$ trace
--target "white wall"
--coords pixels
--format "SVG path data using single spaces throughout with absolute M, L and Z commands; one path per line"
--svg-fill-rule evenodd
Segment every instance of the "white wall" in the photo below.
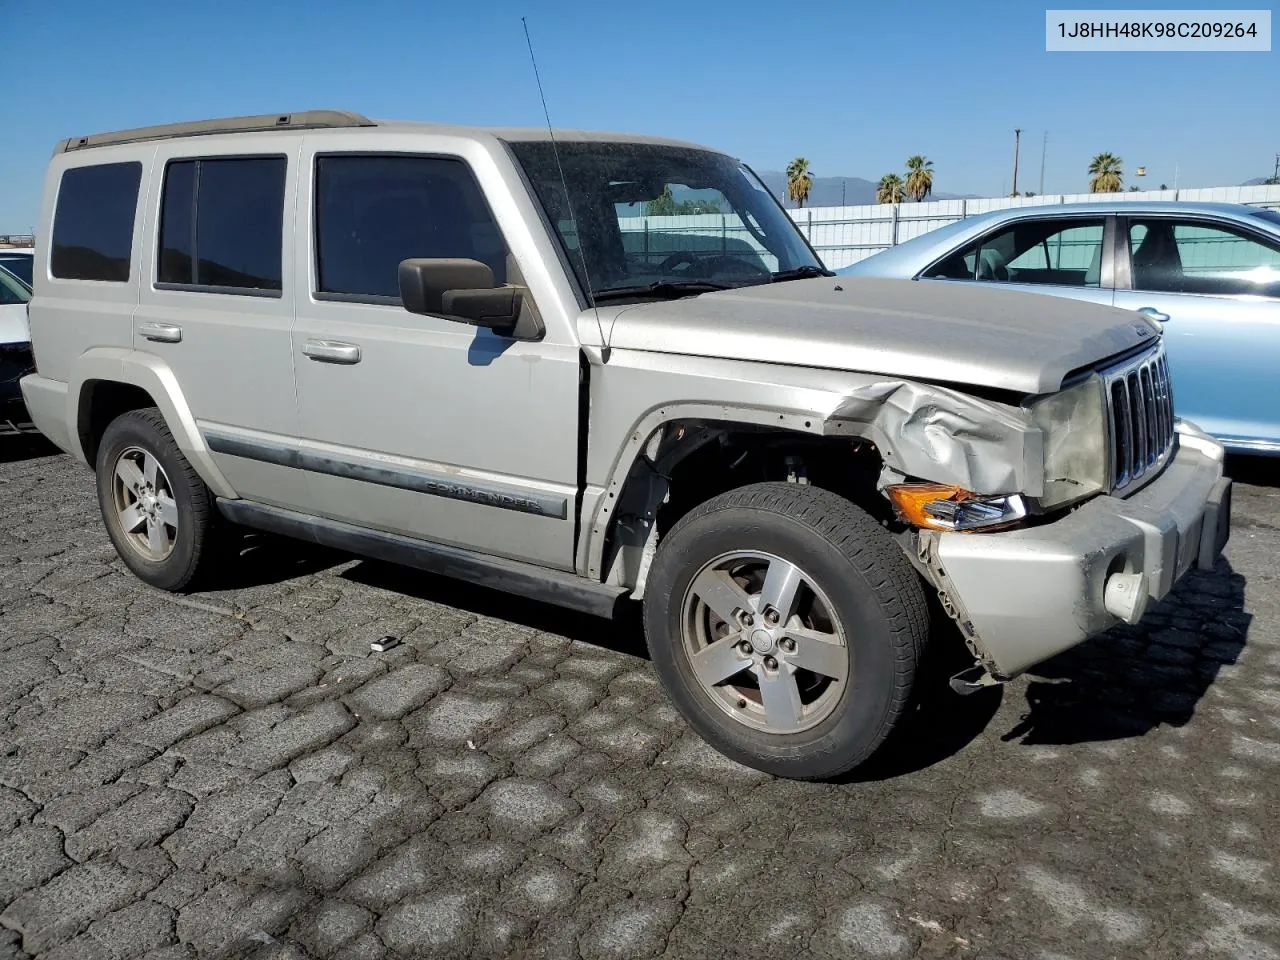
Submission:
M 789 211 L 829 268 L 836 269 L 865 258 L 881 250 L 965 217 L 1004 208 L 1082 202 L 1155 200 L 1241 203 L 1280 209 L 1280 185 L 1243 186 L 1131 192 L 1116 194 L 1059 194 L 1030 197 L 930 201 L 918 203 L 811 208 Z
M 919 203 L 806 208 L 788 211 L 830 269 L 838 269 L 893 245 L 968 216 L 1003 208 L 1080 202 L 1152 200 L 1170 200 L 1241 203 L 1280 209 L 1280 185 L 1239 187 L 1223 187 L 1102 194 L 1060 194 L 1030 197 L 930 201 Z M 710 253 L 745 241 L 758 248 L 736 217 L 711 215 L 626 218 L 622 223 L 629 252 L 643 250 L 647 230 L 650 256 L 681 247 Z

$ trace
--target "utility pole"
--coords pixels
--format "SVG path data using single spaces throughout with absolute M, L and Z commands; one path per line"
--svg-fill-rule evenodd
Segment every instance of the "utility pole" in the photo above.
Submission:
M 1020 138 L 1020 128 L 1015 128 L 1015 146 L 1013 170 L 1013 185 L 1011 195 L 1017 195 L 1017 181 Z
M 1042 151 L 1040 175 L 1039 186 L 1039 194 L 1043 197 L 1044 191 L 1045 157 L 1047 150 L 1047 145 L 1048 133 L 1046 129 L 1042 144 Z
M 1275 159 L 1275 167 L 1273 175 L 1273 181 L 1280 185 L 1280 153 L 1277 153 Z

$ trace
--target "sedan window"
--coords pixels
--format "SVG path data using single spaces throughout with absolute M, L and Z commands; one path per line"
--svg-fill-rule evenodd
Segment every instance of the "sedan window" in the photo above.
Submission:
M 983 281 L 1093 287 L 1100 287 L 1104 228 L 1104 220 L 1063 219 L 1059 220 L 1035 219 L 1014 224 L 982 238 L 957 251 L 926 272 L 925 278 L 962 279 Z
M 30 287 L 33 281 L 33 256 L 29 254 L 12 254 L 5 251 L 0 251 L 0 267 L 7 270 L 16 276 Z
M 14 305 L 25 304 L 30 300 L 31 292 L 17 277 L 0 266 L 0 305 Z
M 1130 221 L 1129 236 L 1132 263 L 1132 287 L 1137 290 L 1212 295 L 1256 295 L 1280 297 L 1280 245 L 1269 244 L 1225 225 L 1157 218 Z

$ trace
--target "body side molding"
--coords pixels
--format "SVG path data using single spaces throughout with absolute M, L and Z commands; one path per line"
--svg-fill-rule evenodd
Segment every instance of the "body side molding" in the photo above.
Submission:
M 203 427 L 203 435 L 210 450 L 224 455 L 257 460 L 282 466 L 488 506 L 563 520 L 568 517 L 568 497 L 523 489 L 512 485 L 463 479 L 457 474 L 437 473 L 387 462 L 374 462 L 306 448 L 302 446 L 224 432 L 211 427 Z

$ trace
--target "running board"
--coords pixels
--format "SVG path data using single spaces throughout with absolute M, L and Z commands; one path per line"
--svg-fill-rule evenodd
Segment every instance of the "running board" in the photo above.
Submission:
M 574 574 L 348 524 L 251 501 L 217 499 L 218 512 L 235 524 L 322 545 L 345 552 L 404 566 L 606 618 L 615 617 L 620 601 L 630 592 L 626 589 L 585 579 Z

